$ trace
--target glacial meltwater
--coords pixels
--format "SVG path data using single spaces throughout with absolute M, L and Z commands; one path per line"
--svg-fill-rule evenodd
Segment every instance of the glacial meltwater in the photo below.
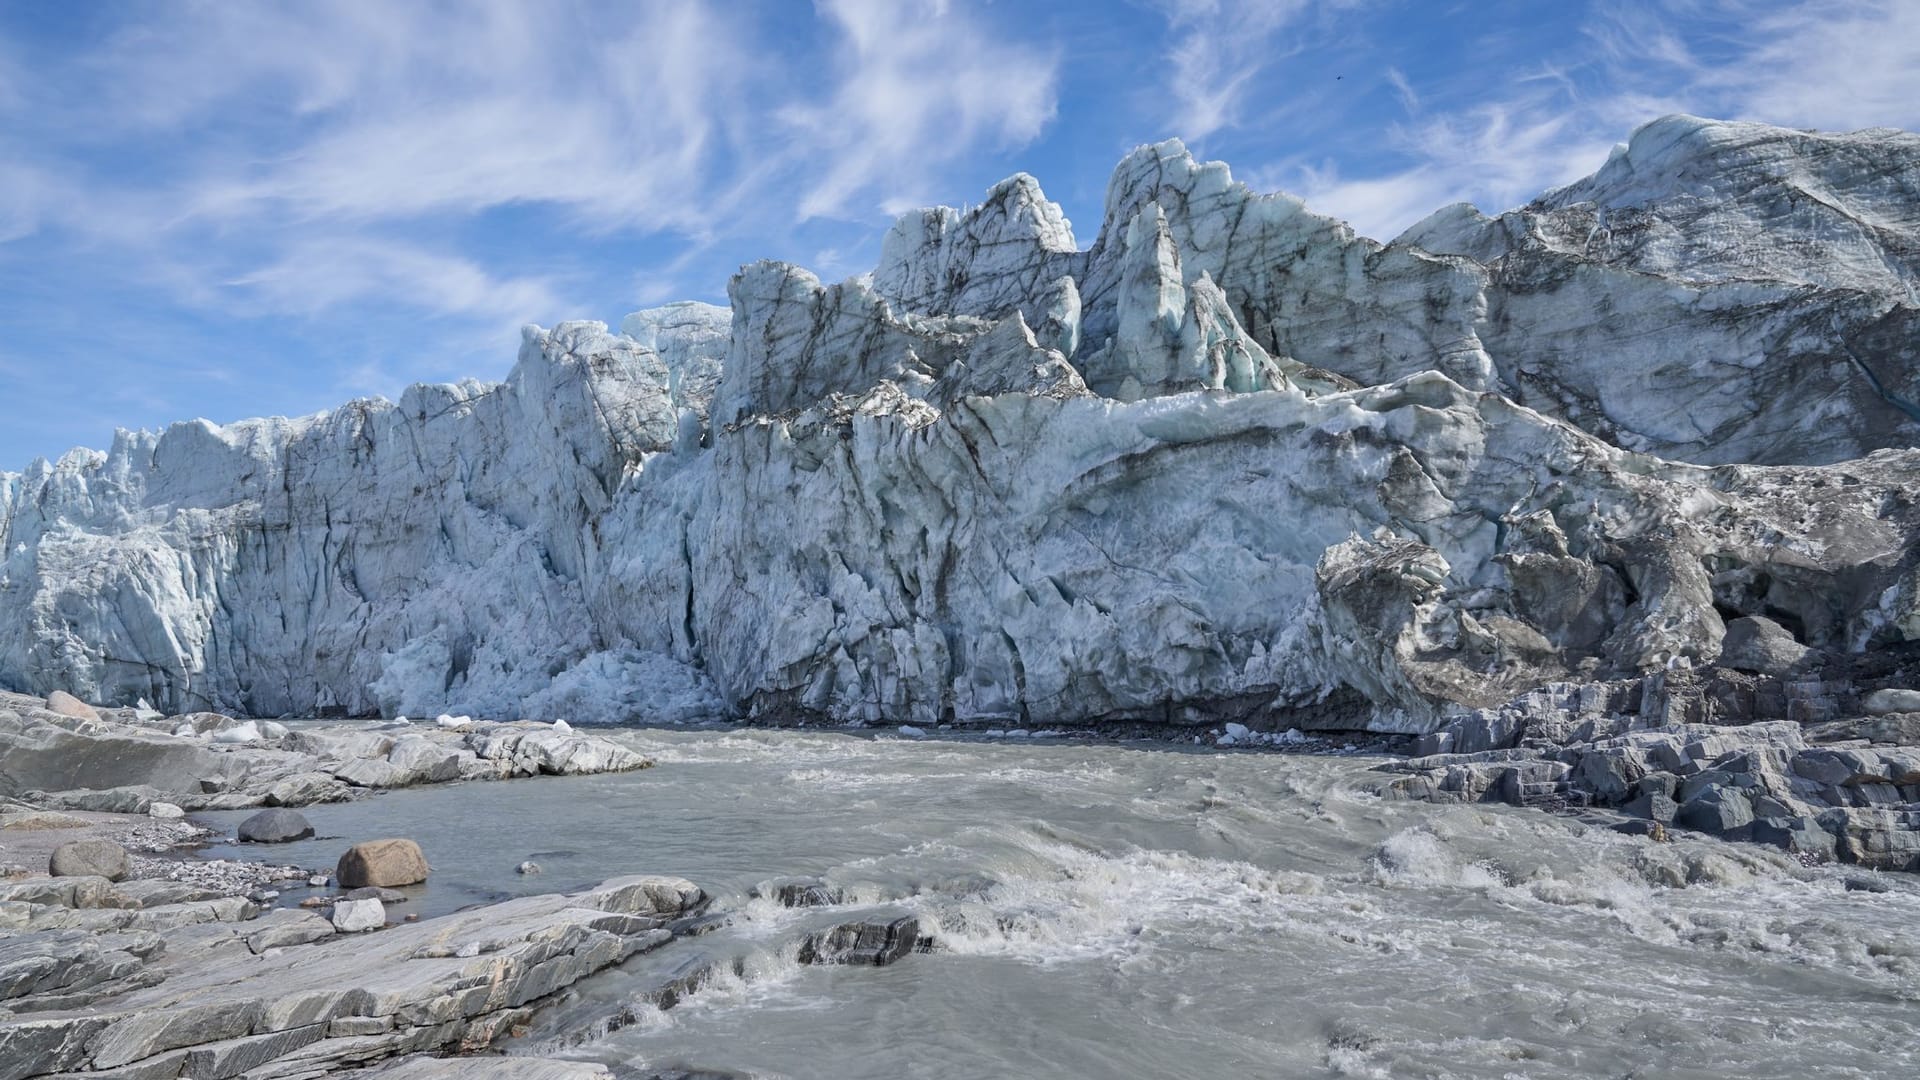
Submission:
M 1536 810 L 1381 801 L 1368 757 L 1182 751 L 1171 747 L 1024 740 L 948 741 L 768 730 L 617 732 L 660 764 L 637 774 L 425 787 L 307 811 L 323 838 L 271 848 L 219 846 L 208 854 L 328 866 L 348 842 L 392 835 L 418 839 L 435 872 L 396 913 L 433 914 L 514 894 L 570 890 L 630 872 L 683 875 L 711 891 L 722 923 L 580 983 L 506 1048 L 654 1072 L 687 1069 L 790 1078 L 1239 1077 L 1920 1077 L 1920 888 L 1903 877 L 1803 866 L 1774 851 L 1686 838 L 1660 844 Z M 800 942 L 823 926 L 916 914 L 933 947 L 885 967 L 802 965 Z M 836 904 L 791 909 L 752 894 L 759 883 L 794 875 L 822 878 Z M 230 829 L 242 812 L 200 818 Z M 677 976 L 684 993 L 659 994 Z

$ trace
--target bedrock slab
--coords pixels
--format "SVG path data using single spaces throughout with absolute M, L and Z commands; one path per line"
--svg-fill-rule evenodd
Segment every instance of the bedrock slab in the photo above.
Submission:
M 703 890 L 681 879 L 629 876 L 577 894 L 530 897 L 367 934 L 330 935 L 299 945 L 300 934 L 256 952 L 248 947 L 244 921 L 233 934 L 193 939 L 186 955 L 161 966 L 162 981 L 93 1001 L 86 1009 L 51 1008 L 19 1013 L 32 994 L 10 1001 L 17 1015 L 0 1016 L 0 1079 L 13 1080 L 50 1075 L 146 1077 L 317 1076 L 350 1070 L 406 1054 L 479 1049 L 530 1016 L 543 1000 L 588 975 L 672 939 L 674 922 L 697 913 L 708 903 Z M 0 960 L 21 985 L 46 981 L 45 948 L 17 947 Z M 47 947 L 70 945 L 68 938 L 46 938 Z

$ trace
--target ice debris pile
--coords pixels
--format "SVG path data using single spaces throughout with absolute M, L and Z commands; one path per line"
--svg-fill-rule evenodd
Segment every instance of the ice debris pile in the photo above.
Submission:
M 689 303 L 629 316 L 619 335 L 594 322 L 530 329 L 506 382 L 426 386 L 302 419 L 183 424 L 0 476 L 0 684 L 180 711 L 672 719 L 723 716 L 910 724 L 1255 723 L 1278 712 L 1322 726 L 1422 733 L 1550 682 L 1628 678 L 1715 663 L 1732 619 L 1765 615 L 1801 650 L 1840 659 L 1919 638 L 1920 356 L 1920 137 L 1886 130 L 1825 134 L 1674 116 L 1643 127 L 1596 174 L 1495 219 L 1452 206 L 1384 246 L 1284 195 L 1258 195 L 1172 141 L 1134 151 L 1115 170 L 1098 233 L 1086 249 L 1030 176 L 1003 181 L 976 208 L 910 213 L 891 229 L 873 273 L 832 285 L 793 265 L 759 262 L 730 283 L 731 311 Z

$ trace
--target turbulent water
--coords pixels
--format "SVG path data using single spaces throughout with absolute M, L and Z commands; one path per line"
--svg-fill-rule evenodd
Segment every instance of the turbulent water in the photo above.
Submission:
M 405 834 L 422 842 L 436 871 L 410 908 L 430 914 L 510 893 L 561 890 L 630 871 L 681 874 L 709 888 L 729 923 L 591 979 L 511 1047 L 644 1069 L 699 1067 L 770 1077 L 1898 1077 L 1920 1075 L 1920 887 L 1892 878 L 1885 893 L 1846 890 L 1848 872 L 1806 868 L 1762 849 L 1689 841 L 1657 845 L 1533 810 L 1385 802 L 1371 795 L 1370 759 L 1041 742 L 943 742 L 773 731 L 633 732 L 619 736 L 661 762 L 640 774 L 418 789 L 309 811 L 325 838 L 272 850 L 273 857 L 323 866 L 350 840 Z M 886 911 L 920 914 L 940 946 L 885 968 L 800 966 L 796 952 L 806 930 Z M 820 875 L 858 899 L 834 908 L 789 910 L 749 896 L 755 884 L 782 875 Z M 714 957 L 723 972 L 666 1012 L 643 1001 L 665 974 Z M 545 872 L 522 878 L 512 868 L 529 857 Z

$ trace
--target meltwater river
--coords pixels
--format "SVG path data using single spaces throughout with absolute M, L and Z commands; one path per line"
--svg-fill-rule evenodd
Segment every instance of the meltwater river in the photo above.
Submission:
M 420 841 L 436 870 L 407 908 L 427 915 L 516 893 L 572 889 L 637 871 L 686 876 L 709 889 L 729 923 L 588 980 L 509 1049 L 604 1062 L 643 1074 L 679 1068 L 786 1078 L 1585 1077 L 1920 1077 L 1920 887 L 1901 877 L 1874 877 L 1888 892 L 1855 891 L 1865 874 L 1802 867 L 1774 851 L 1702 841 L 1657 844 L 1536 811 L 1381 801 L 1372 759 L 1041 741 L 941 741 L 771 730 L 616 732 L 660 764 L 637 774 L 424 788 L 307 811 L 325 838 L 269 850 L 272 859 L 327 866 L 348 841 L 400 834 Z M 801 966 L 796 955 L 803 932 L 875 911 L 919 914 L 940 945 L 884 968 Z M 847 904 L 790 910 L 749 896 L 755 884 L 784 875 L 815 875 L 847 890 Z M 722 956 L 724 972 L 667 1011 L 636 1003 L 662 972 Z M 545 872 L 522 878 L 513 867 L 531 857 Z M 231 827 L 239 814 L 203 817 Z

